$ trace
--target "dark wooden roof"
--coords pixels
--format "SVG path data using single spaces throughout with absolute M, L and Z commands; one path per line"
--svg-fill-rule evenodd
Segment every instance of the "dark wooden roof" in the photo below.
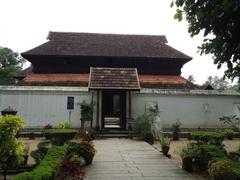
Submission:
M 90 90 L 95 89 L 115 89 L 134 90 L 140 90 L 140 85 L 138 77 L 137 69 L 135 68 L 109 68 L 95 67 L 91 67 L 90 71 L 89 84 L 89 88 Z
M 22 53 L 23 57 L 29 60 L 34 56 L 90 56 L 97 57 L 101 56 L 106 57 L 126 57 L 153 58 L 182 59 L 186 62 L 192 59 L 192 58 L 177 50 L 166 44 L 167 40 L 165 36 L 155 35 L 134 35 L 112 34 L 83 33 L 56 32 L 49 32 L 48 39 L 49 41 L 41 45 L 26 52 Z

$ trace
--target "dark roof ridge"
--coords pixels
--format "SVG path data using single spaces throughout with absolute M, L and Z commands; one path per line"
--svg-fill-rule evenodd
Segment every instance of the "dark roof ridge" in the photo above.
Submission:
M 22 53 L 22 56 L 30 61 L 31 61 L 33 56 L 57 56 L 82 57 L 86 56 L 91 57 L 125 57 L 148 58 L 180 59 L 185 63 L 193 58 L 175 49 L 167 44 L 166 36 L 149 35 L 145 35 L 111 34 L 91 33 L 61 32 L 54 32 L 50 31 L 48 37 L 48 41 L 28 51 Z
M 57 37 L 55 36 L 54 38 L 54 35 L 60 34 L 64 35 L 63 34 L 70 36 L 68 35 L 88 35 L 105 36 L 116 36 L 114 37 L 118 36 L 133 37 L 145 37 L 150 38 L 148 37 L 157 38 L 161 38 L 161 41 L 160 42 L 164 43 L 168 43 L 167 39 L 165 35 L 157 35 L 141 34 L 130 34 L 114 33 L 104 33 L 82 32 L 67 32 L 53 31 L 49 31 L 47 38 L 47 40 L 56 40 Z

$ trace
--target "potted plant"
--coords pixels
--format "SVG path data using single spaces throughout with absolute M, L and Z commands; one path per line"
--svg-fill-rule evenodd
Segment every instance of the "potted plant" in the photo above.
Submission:
M 163 138 L 160 138 L 159 142 L 161 146 L 162 152 L 165 156 L 168 156 L 168 154 L 170 147 L 170 142 L 171 142 L 170 138 L 166 137 L 161 137 Z
M 93 144 L 90 142 L 78 140 L 71 140 L 68 144 L 68 150 L 67 155 L 71 157 L 71 156 L 76 155 L 83 157 L 86 163 L 86 165 L 90 165 L 91 164 L 93 159 L 96 152 L 96 151 Z
M 200 149 L 196 144 L 190 143 L 188 144 L 186 145 L 188 146 L 183 147 L 180 152 L 180 156 L 182 159 L 182 168 L 187 171 L 190 172 L 194 171 L 193 170 L 193 162 L 197 160 L 200 157 L 201 151 Z
M 228 140 L 232 140 L 233 139 L 234 131 L 231 129 L 226 129 L 224 132 L 225 136 Z
M 93 103 L 88 103 L 84 100 L 80 103 L 77 104 L 80 106 L 81 112 L 81 117 L 82 119 L 86 119 L 88 120 L 92 119 L 93 109 Z
M 144 140 L 151 145 L 154 144 L 154 137 L 152 133 L 150 132 L 146 132 L 148 133 L 144 134 Z
M 180 126 L 183 124 L 178 120 L 174 123 L 173 123 L 171 128 L 173 133 L 173 140 L 179 140 L 180 130 Z
M 85 121 L 90 121 L 91 123 L 90 127 L 92 128 L 92 123 L 93 111 L 94 103 L 92 100 L 91 103 L 87 103 L 84 99 L 83 101 L 77 104 L 80 106 L 81 114 L 81 119 L 80 117 L 81 123 L 81 128 L 84 128 L 84 125 Z

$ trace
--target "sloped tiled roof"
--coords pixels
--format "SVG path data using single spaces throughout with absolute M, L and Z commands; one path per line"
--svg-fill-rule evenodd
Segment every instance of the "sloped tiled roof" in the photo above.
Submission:
M 77 86 L 88 87 L 89 85 L 89 74 L 65 74 L 61 73 L 55 74 L 37 74 L 33 73 L 26 76 L 20 83 L 20 85 L 45 85 L 52 86 L 56 85 L 57 86 Z M 175 89 L 179 88 L 182 89 L 201 89 L 196 86 L 184 78 L 180 76 L 166 75 L 140 75 L 142 74 L 138 75 L 140 84 L 142 88 L 166 88 Z M 122 77 L 124 76 L 120 76 L 118 77 Z M 108 81 L 111 79 L 107 79 Z
M 13 77 L 16 77 L 14 78 L 21 79 L 27 76 L 27 75 L 32 73 L 33 67 L 31 64 L 30 66 L 21 71 Z
M 62 73 L 54 74 L 37 74 L 33 73 L 28 75 L 20 82 L 20 84 L 25 85 L 59 85 L 67 85 L 71 86 L 74 85 L 79 86 L 83 86 L 87 87 L 88 86 L 89 78 L 89 74 L 60 74 Z
M 137 72 L 136 68 L 109 68 L 95 67 L 91 67 L 90 71 L 89 84 L 89 89 L 116 89 L 135 90 L 140 90 L 140 86 Z
M 152 88 L 172 88 L 177 89 L 175 88 L 186 89 L 198 89 L 197 86 L 192 83 L 181 76 L 171 75 L 139 75 L 139 79 L 141 86 L 141 87 Z
M 192 59 L 192 58 L 177 50 L 166 44 L 167 41 L 165 36 L 155 35 L 134 35 L 112 34 L 83 33 L 56 32 L 49 32 L 48 39 L 49 41 L 26 52 L 21 55 L 27 59 L 32 56 L 89 56 L 124 57 L 160 58 L 179 59 L 184 59 L 186 62 Z

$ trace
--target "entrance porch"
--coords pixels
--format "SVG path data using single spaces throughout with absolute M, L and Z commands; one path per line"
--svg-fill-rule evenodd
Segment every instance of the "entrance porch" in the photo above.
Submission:
M 137 71 L 135 68 L 107 68 L 91 67 L 90 71 L 89 84 L 89 91 L 97 91 L 96 106 L 96 126 L 98 129 L 105 130 L 113 129 L 118 130 L 127 130 L 128 126 L 128 120 L 132 119 L 132 115 L 131 92 L 140 90 L 140 86 Z

